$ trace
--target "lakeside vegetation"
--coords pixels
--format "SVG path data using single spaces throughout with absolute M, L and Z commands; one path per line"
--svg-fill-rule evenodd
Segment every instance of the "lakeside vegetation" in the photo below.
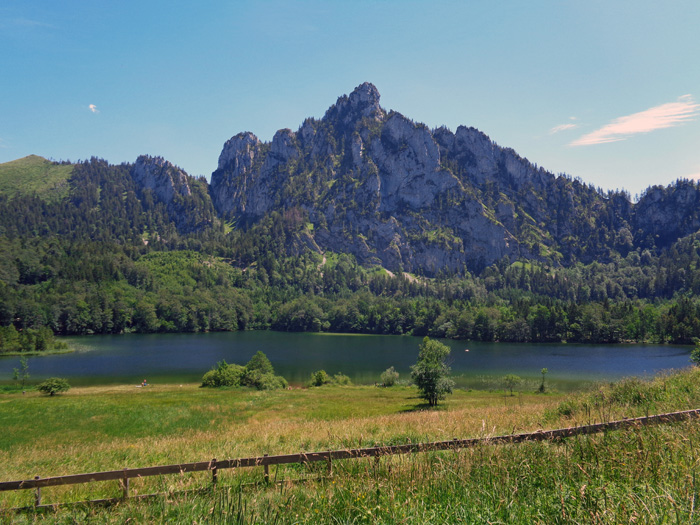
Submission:
M 645 270 L 626 258 L 615 264 L 552 268 L 541 265 L 504 262 L 485 269 L 481 276 L 452 276 L 430 279 L 388 275 L 384 270 L 362 268 L 351 256 L 326 254 L 325 258 L 312 252 L 295 257 L 264 257 L 244 267 L 226 257 L 187 250 L 151 251 L 145 247 L 134 252 L 115 244 L 78 244 L 57 240 L 33 240 L 0 243 L 0 325 L 24 331 L 48 326 L 55 334 L 70 335 L 135 332 L 188 332 L 263 329 L 316 332 L 402 334 L 483 341 L 615 343 L 620 342 L 663 342 L 690 345 L 700 334 L 700 284 L 688 280 L 689 269 L 698 274 L 700 248 L 689 244 L 687 254 L 656 258 L 657 269 Z M 686 286 L 668 283 L 685 274 Z M 652 294 L 640 292 L 645 287 L 657 290 Z
M 38 328 L 27 328 L 19 331 L 12 325 L 4 327 L 0 325 L 0 355 L 36 355 L 58 353 L 63 353 L 72 351 L 65 342 L 56 340 L 53 332 L 50 328 L 45 326 Z
M 0 437 L 0 479 L 6 480 L 203 460 L 414 442 L 488 436 L 575 425 L 697 407 L 700 400 L 700 369 L 696 367 L 649 381 L 630 379 L 571 396 L 525 392 L 513 397 L 497 392 L 457 390 L 436 409 L 427 410 L 413 387 L 374 388 L 354 386 L 265 391 L 242 389 L 203 389 L 196 385 L 157 385 L 149 388 L 117 387 L 75 388 L 56 398 L 14 394 L 0 395 L 6 430 Z M 76 506 L 43 513 L 45 522 L 89 521 L 96 523 L 169 521 L 175 523 L 265 522 L 332 523 L 429 523 L 490 520 L 511 523 L 547 523 L 692 522 L 697 519 L 695 482 L 700 464 L 694 445 L 700 437 L 700 423 L 689 422 L 579 437 L 559 441 L 513 445 L 486 445 L 464 450 L 369 460 L 334 461 L 332 478 L 312 466 L 289 466 L 271 470 L 272 480 L 306 480 L 266 486 L 260 468 L 220 472 L 217 492 L 181 492 L 209 487 L 210 479 L 205 473 L 132 480 L 131 493 L 175 492 L 146 502 L 133 500 L 110 507 Z M 43 489 L 43 501 L 71 501 L 120 495 L 116 482 Z M 31 490 L 0 494 L 2 508 L 33 503 Z M 3 511 L 4 519 L 19 523 L 33 521 L 36 515 Z

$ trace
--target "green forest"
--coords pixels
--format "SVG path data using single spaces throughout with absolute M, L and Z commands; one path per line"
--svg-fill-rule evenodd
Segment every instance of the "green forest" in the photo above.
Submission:
M 622 342 L 660 342 L 691 344 L 700 334 L 700 232 L 680 239 L 665 249 L 645 248 L 613 254 L 607 262 L 579 263 L 566 267 L 539 261 L 502 259 L 477 273 L 464 272 L 429 276 L 392 273 L 380 267 L 363 267 L 349 254 L 289 251 L 312 225 L 300 208 L 282 209 L 245 228 L 217 217 L 210 202 L 205 179 L 191 179 L 192 194 L 166 205 L 135 184 L 126 165 L 112 166 L 98 158 L 72 165 L 67 198 L 53 199 L 37 193 L 0 193 L 0 345 L 0 352 L 46 349 L 49 335 L 112 334 L 131 332 L 189 332 L 246 330 L 317 331 L 348 333 L 400 334 L 484 341 L 617 343 Z

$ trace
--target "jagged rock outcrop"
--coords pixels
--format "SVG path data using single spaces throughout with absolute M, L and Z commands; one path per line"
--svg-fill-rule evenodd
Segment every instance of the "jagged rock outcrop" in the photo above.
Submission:
M 151 190 L 156 197 L 167 204 L 171 203 L 176 195 L 180 195 L 184 196 L 191 195 L 191 190 L 188 181 L 188 177 L 186 173 L 161 157 L 152 157 L 145 155 L 138 157 L 132 169 L 132 176 L 137 184 L 144 189 Z
M 666 247 L 680 238 L 700 230 L 700 187 L 697 183 L 690 181 L 680 181 L 668 187 L 654 186 L 647 189 L 634 208 L 633 226 L 638 243 L 645 247 L 659 246 Z
M 189 232 L 198 230 L 213 223 L 215 219 L 215 210 L 208 193 L 206 181 L 193 179 L 183 170 L 162 158 L 163 157 L 139 156 L 131 169 L 131 175 L 138 189 L 142 192 L 150 192 L 154 199 L 165 204 L 170 219 L 174 222 L 178 230 L 182 232 Z
M 302 210 L 314 228 L 290 250 L 311 249 L 353 253 L 363 263 L 381 264 L 391 270 L 434 274 L 440 271 L 477 270 L 502 258 L 535 258 L 556 264 L 607 258 L 614 252 L 624 254 L 649 235 L 660 237 L 671 222 L 675 224 L 672 236 L 697 229 L 697 212 L 688 220 L 688 210 L 696 205 L 697 188 L 657 197 L 651 190 L 635 208 L 625 193 L 603 193 L 567 176 L 557 176 L 530 163 L 511 149 L 500 147 L 478 129 L 461 126 L 454 133 L 444 127 L 432 130 L 396 112 L 381 109 L 378 89 L 366 82 L 331 106 L 321 119 L 307 118 L 296 133 L 286 128 L 277 132 L 270 143 L 263 143 L 251 133 L 240 133 L 225 143 L 211 181 L 212 202 L 220 214 L 238 219 L 240 224 L 251 224 L 271 213 L 292 209 Z M 654 211 L 653 202 L 671 199 L 676 209 L 663 217 Z

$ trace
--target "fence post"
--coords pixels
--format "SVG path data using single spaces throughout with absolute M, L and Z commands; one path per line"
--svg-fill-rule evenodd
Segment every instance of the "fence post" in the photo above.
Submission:
M 265 483 L 269 483 L 269 466 L 266 459 L 263 459 L 264 473 L 264 477 Z M 268 458 L 268 454 L 264 454 L 264 458 Z
M 332 463 L 332 459 L 330 453 L 329 454 L 327 457 L 327 474 L 330 478 L 331 477 L 333 476 Z
M 127 473 L 127 467 L 122 470 L 124 471 L 124 475 L 121 481 L 123 492 L 123 499 L 127 499 L 129 496 L 129 479 Z
M 212 481 L 214 488 L 216 488 L 217 482 L 217 467 L 216 462 L 217 462 L 216 458 L 212 458 Z
M 41 488 L 37 486 L 35 493 L 35 506 L 37 507 L 41 505 Z M 37 476 L 33 479 L 38 480 L 41 478 L 37 475 Z

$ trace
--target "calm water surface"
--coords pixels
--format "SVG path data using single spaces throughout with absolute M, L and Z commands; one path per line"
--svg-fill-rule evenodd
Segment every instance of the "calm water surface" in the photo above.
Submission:
M 29 372 L 33 381 L 52 376 L 66 377 L 73 385 L 103 383 L 139 383 L 145 378 L 151 382 L 196 381 L 219 360 L 243 364 L 259 349 L 271 359 L 277 373 L 297 384 L 305 382 L 313 371 L 323 369 L 332 374 L 339 372 L 349 375 L 355 383 L 371 384 L 378 381 L 380 373 L 393 365 L 404 379 L 409 378 L 410 366 L 416 362 L 421 338 L 408 336 L 384 336 L 288 333 L 258 331 L 247 332 L 192 334 L 134 334 L 111 336 L 91 336 L 62 338 L 78 351 L 73 353 L 29 358 Z M 548 367 L 547 384 L 566 390 L 626 376 L 649 376 L 664 370 L 689 366 L 690 347 L 662 345 L 593 345 L 482 343 L 444 340 L 452 348 L 451 365 L 458 386 L 478 388 L 498 388 L 503 374 L 515 373 L 536 386 L 539 382 L 541 368 Z M 19 357 L 0 358 L 0 381 L 5 382 L 11 378 L 13 368 L 19 367 Z

